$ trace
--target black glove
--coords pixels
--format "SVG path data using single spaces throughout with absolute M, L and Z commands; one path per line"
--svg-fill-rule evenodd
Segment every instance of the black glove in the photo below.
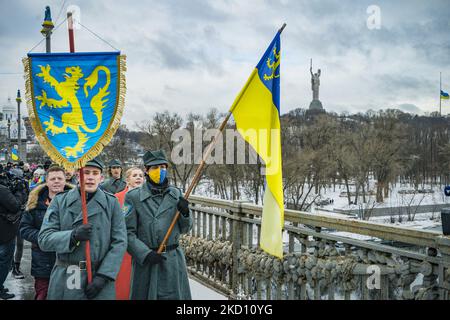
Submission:
M 166 257 L 162 256 L 162 255 L 157 253 L 157 251 L 151 251 L 147 256 L 144 261 L 145 264 L 154 265 L 161 263 L 165 260 L 166 260 Z
M 92 225 L 89 223 L 85 224 L 83 224 L 77 227 L 72 231 L 71 238 L 75 241 L 86 241 L 90 239 L 90 237 L 92 230 Z
M 17 181 L 17 191 L 21 191 L 20 192 L 28 190 L 27 189 L 27 185 L 25 181 L 24 180 L 21 180 Z
M 107 284 L 108 280 L 107 278 L 100 275 L 97 275 L 93 277 L 92 282 L 87 285 L 85 289 L 85 293 L 88 299 L 94 299 L 100 292 L 105 286 Z
M 182 197 L 180 197 L 178 202 L 177 204 L 177 208 L 180 213 L 185 217 L 187 218 L 189 215 L 189 201 Z

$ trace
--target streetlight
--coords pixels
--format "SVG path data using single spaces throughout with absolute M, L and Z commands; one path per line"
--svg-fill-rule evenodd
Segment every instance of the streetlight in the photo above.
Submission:
M 20 90 L 18 90 L 16 99 L 18 111 L 18 116 L 17 120 L 18 126 L 18 156 L 20 160 L 22 160 L 21 155 L 22 157 L 21 150 L 22 150 L 21 145 L 21 119 L 20 106 L 22 99 L 21 100 Z

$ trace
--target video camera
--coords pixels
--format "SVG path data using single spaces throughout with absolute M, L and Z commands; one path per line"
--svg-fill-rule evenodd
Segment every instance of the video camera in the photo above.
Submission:
M 0 184 L 5 186 L 8 187 L 13 194 L 19 191 L 27 191 L 27 183 L 23 178 L 23 174 L 21 170 L 19 169 L 13 169 L 9 171 L 7 171 L 0 169 Z

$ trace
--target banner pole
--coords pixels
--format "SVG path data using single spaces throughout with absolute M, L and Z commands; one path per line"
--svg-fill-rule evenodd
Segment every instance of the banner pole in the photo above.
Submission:
M 79 168 L 80 175 L 79 178 L 80 190 L 82 205 L 82 210 L 83 224 L 88 224 L 88 218 L 86 198 L 85 188 L 84 167 Z M 88 239 L 85 243 L 86 267 L 87 271 L 87 275 L 88 283 L 91 283 L 92 279 L 92 269 L 90 249 L 90 242 Z M 73 22 L 72 13 L 68 11 L 67 16 L 68 24 L 69 40 L 70 52 L 73 53 L 75 52 L 74 41 L 74 37 Z

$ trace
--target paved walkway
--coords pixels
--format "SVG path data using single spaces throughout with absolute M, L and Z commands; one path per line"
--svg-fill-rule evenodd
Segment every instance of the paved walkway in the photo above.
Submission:
M 33 278 L 30 274 L 31 262 L 31 244 L 25 240 L 24 248 L 24 252 L 21 265 L 21 272 L 25 275 L 25 279 L 14 279 L 10 273 L 6 281 L 4 286 L 8 288 L 10 292 L 17 296 L 11 300 L 30 300 L 34 299 L 34 282 Z M 193 300 L 222 300 L 227 298 L 206 287 L 195 281 L 190 279 L 191 291 Z
M 31 264 L 31 244 L 25 240 L 24 245 L 24 249 L 23 256 L 21 264 L 21 270 L 25 277 L 25 279 L 14 279 L 10 273 L 6 281 L 5 282 L 4 286 L 9 289 L 9 292 L 14 294 L 17 296 L 12 300 L 30 300 L 34 299 L 34 282 L 33 278 L 30 274 Z

